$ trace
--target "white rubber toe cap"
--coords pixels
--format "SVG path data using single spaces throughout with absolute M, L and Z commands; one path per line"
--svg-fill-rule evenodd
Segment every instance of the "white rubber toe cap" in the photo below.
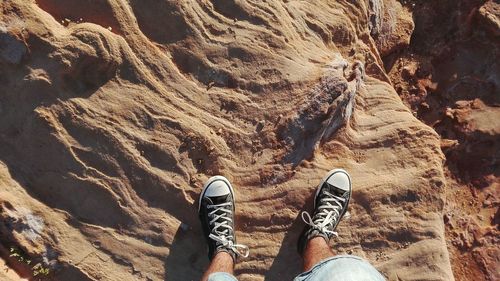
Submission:
M 210 184 L 206 189 L 205 193 L 204 194 L 205 197 L 214 197 L 226 195 L 230 193 L 231 193 L 230 188 L 223 180 L 216 180 Z
M 340 189 L 345 191 L 349 191 L 350 189 L 350 181 L 349 177 L 345 172 L 341 171 L 337 172 L 336 172 L 328 178 L 327 183 Z

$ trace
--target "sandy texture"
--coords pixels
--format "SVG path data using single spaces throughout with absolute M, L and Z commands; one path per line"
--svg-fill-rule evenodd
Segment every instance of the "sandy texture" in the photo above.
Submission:
M 10 281 L 29 280 L 27 279 L 23 279 L 13 270 L 8 267 L 3 259 L 0 259 L 0 279 L 4 281 Z
M 398 93 L 419 119 L 434 128 L 441 136 L 441 147 L 446 156 L 445 171 L 447 183 L 445 214 L 446 234 L 454 274 L 457 281 L 480 280 L 500 280 L 500 254 L 500 233 L 499 229 L 500 215 L 499 209 L 500 205 L 500 85 L 499 42 L 500 3 L 496 1 L 444 1 L 432 3 L 407 3 L 406 6 L 411 8 L 415 23 L 410 45 L 406 48 L 386 55 L 383 60 L 391 80 Z
M 407 45 L 413 25 L 394 13 L 408 13 L 400 4 L 393 13 L 386 9 L 392 1 L 268 1 L 198 1 L 109 0 L 105 1 L 17 0 L 1 2 L 0 27 L 0 234 L 2 245 L 18 247 L 34 260 L 46 263 L 53 280 L 198 280 L 207 264 L 206 251 L 196 213 L 196 201 L 204 180 L 217 173 L 228 177 L 236 187 L 238 241 L 251 247 L 250 257 L 236 264 L 239 280 L 289 280 L 300 271 L 300 259 L 295 250 L 297 236 L 303 226 L 298 212 L 310 207 L 313 191 L 324 172 L 339 166 L 352 174 L 354 189 L 350 220 L 343 221 L 339 226 L 340 237 L 331 243 L 338 253 L 352 253 L 369 259 L 389 280 L 453 280 L 443 221 L 446 188 L 439 134 L 413 116 L 391 85 L 377 47 L 387 53 Z M 394 25 L 384 25 L 384 17 L 407 23 L 400 37 L 383 32 L 395 32 Z

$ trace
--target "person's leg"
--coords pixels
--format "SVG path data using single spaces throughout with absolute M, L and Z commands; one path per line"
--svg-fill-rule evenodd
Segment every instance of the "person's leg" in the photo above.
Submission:
M 318 187 L 314 201 L 314 209 L 312 217 L 306 212 L 302 212 L 302 217 L 306 224 L 304 230 L 299 238 L 298 245 L 298 250 L 303 259 L 303 266 L 304 272 L 295 278 L 295 281 L 358 281 L 362 280 L 379 281 L 383 281 L 384 277 L 371 265 L 359 257 L 351 256 L 335 256 L 328 244 L 329 240 L 334 236 L 339 236 L 335 230 L 337 226 L 347 210 L 352 190 L 350 177 L 345 170 L 331 170 L 325 177 Z
M 359 257 L 348 255 L 336 255 L 338 256 L 331 257 L 321 261 L 313 266 L 310 270 L 303 273 L 296 277 L 293 281 L 329 281 L 333 280 L 338 281 L 385 281 L 384 277 L 368 262 Z
M 209 266 L 205 272 L 202 278 L 202 281 L 208 281 L 211 274 L 222 272 L 226 273 L 230 275 L 233 275 L 233 271 L 234 265 L 233 258 L 226 252 L 218 252 L 213 258 Z M 213 276 L 212 275 L 211 279 L 216 279 L 212 281 L 218 280 Z M 231 280 L 235 280 L 233 279 L 228 279 Z
M 235 204 L 233 188 L 227 179 L 221 176 L 214 176 L 207 181 L 203 188 L 199 201 L 199 217 L 201 221 L 203 232 L 208 245 L 208 256 L 211 262 L 207 270 L 203 276 L 201 281 L 232 281 L 237 279 L 232 276 L 235 258 L 238 256 L 248 257 L 248 247 L 236 243 L 234 228 L 234 220 Z
M 298 251 L 304 260 L 304 269 L 310 268 L 311 263 L 317 262 L 325 258 L 333 256 L 333 253 L 328 245 L 331 238 L 338 235 L 335 229 L 347 211 L 351 195 L 351 181 L 347 172 L 341 169 L 336 169 L 329 172 L 323 179 L 317 188 L 314 200 L 314 209 L 311 216 L 308 212 L 302 212 L 302 218 L 306 224 L 303 231 L 298 240 Z
M 321 237 L 315 237 L 309 240 L 304 251 L 303 256 L 303 271 L 309 271 L 313 266 L 317 264 L 321 261 L 334 256 L 333 252 L 325 240 Z

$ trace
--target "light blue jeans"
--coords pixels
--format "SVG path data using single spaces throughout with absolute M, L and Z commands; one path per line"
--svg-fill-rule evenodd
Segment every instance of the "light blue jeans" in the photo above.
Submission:
M 385 278 L 368 262 L 356 256 L 348 255 L 339 255 L 324 260 L 315 265 L 312 269 L 297 276 L 293 281 L 385 281 Z M 235 277 L 227 273 L 221 272 L 210 274 L 208 281 L 238 281 Z

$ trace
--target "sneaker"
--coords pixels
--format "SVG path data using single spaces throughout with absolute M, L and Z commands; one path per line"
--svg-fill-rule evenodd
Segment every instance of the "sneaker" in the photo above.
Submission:
M 347 210 L 351 195 L 351 180 L 348 173 L 341 169 L 336 169 L 329 172 L 324 178 L 317 189 L 314 201 L 314 209 L 313 216 L 306 212 L 302 212 L 301 216 L 306 225 L 298 241 L 298 253 L 302 254 L 309 240 L 315 237 L 323 237 L 328 243 L 333 236 L 337 237 L 338 233 L 334 231 Z
M 237 256 L 247 257 L 249 253 L 248 247 L 244 245 L 236 244 L 234 229 L 234 216 L 235 208 L 234 204 L 235 200 L 233 188 L 227 179 L 222 176 L 213 176 L 204 185 L 199 201 L 199 209 L 198 211 L 204 234 L 208 244 L 209 248 L 208 256 L 210 260 L 214 257 L 216 253 L 223 251 L 229 253 L 235 261 Z

